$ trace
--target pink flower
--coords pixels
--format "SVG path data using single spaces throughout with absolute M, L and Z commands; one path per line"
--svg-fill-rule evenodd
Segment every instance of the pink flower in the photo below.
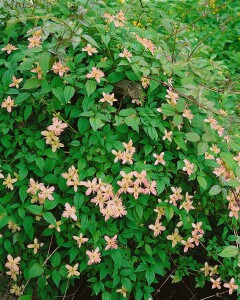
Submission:
M 27 191 L 27 193 L 29 193 L 33 195 L 34 195 L 39 191 L 41 187 L 44 187 L 43 183 L 41 183 L 35 182 L 33 178 L 30 178 L 30 185 Z
M 237 156 L 236 154 L 235 158 L 234 156 L 233 158 L 236 162 L 237 160 L 239 167 L 240 165 L 240 151 Z
M 194 243 L 193 245 L 194 239 L 189 237 L 187 241 L 183 240 L 181 242 L 185 247 L 184 248 L 184 252 L 187 252 L 189 248 L 194 248 Z
M 68 270 L 68 274 L 67 277 L 69 278 L 73 276 L 79 276 L 80 274 L 80 273 L 78 270 L 77 272 L 79 265 L 78 263 L 73 266 L 73 267 L 67 264 L 66 265 L 66 269 Z
M 93 47 L 89 44 L 86 44 L 88 45 L 84 48 L 82 48 L 82 52 L 83 51 L 87 52 L 89 56 L 92 56 L 92 54 L 97 53 L 98 53 L 97 49 Z
M 28 48 L 41 47 L 41 42 L 42 44 L 41 38 L 37 36 L 33 36 L 33 37 L 28 38 L 29 43 L 30 42 L 28 46 Z
M 86 76 L 88 79 L 91 78 L 95 78 L 98 83 L 100 83 L 100 78 L 104 77 L 105 76 L 103 72 L 99 69 L 95 67 L 93 67 L 91 72 L 86 75 Z
M 113 152 L 111 153 L 115 155 L 114 163 L 115 163 L 119 160 L 122 160 L 123 154 L 121 150 L 118 151 L 118 152 L 115 150 L 110 151 Z
M 101 253 L 99 253 L 99 248 L 97 247 L 96 249 L 91 251 L 87 250 L 86 253 L 87 254 L 89 258 L 88 265 L 99 263 L 100 263 L 101 259 L 100 256 L 101 258 Z
M 87 196 L 91 194 L 92 193 L 96 193 L 99 189 L 99 184 L 97 182 L 97 178 L 93 178 L 92 183 L 89 179 L 86 183 L 86 181 L 82 181 L 81 180 L 80 185 L 86 186 L 84 187 L 87 187 L 86 194 Z
M 154 164 L 154 165 L 158 165 L 160 163 L 164 165 L 165 165 L 165 162 L 163 158 L 164 156 L 164 152 L 160 153 L 159 155 L 155 153 L 153 155 L 154 158 L 156 158 L 156 160 Z
M 166 129 L 164 132 L 164 134 L 165 134 L 162 139 L 164 140 L 168 139 L 171 143 L 172 139 L 172 131 L 169 131 L 169 133 Z
M 8 261 L 5 265 L 5 267 L 11 270 L 13 270 L 17 272 L 18 271 L 19 271 L 19 262 L 21 259 L 19 256 L 14 259 L 9 253 L 7 256 Z
M 16 86 L 16 88 L 19 88 L 19 83 L 21 83 L 23 79 L 24 78 L 20 78 L 18 79 L 14 76 L 12 76 L 12 82 L 9 86 L 9 87 L 13 87 Z
M 103 103 L 106 102 L 110 104 L 112 107 L 113 105 L 113 103 L 117 101 L 118 101 L 118 100 L 114 98 L 114 93 L 110 94 L 105 94 L 107 93 L 103 92 L 103 98 L 102 98 L 98 101 Z
M 184 171 L 186 171 L 189 176 L 193 173 L 194 168 L 194 164 L 189 161 L 186 159 L 182 160 L 184 161 L 185 165 L 182 169 Z
M 73 236 L 73 239 L 77 241 L 78 247 L 80 248 L 82 244 L 87 242 L 89 239 L 88 238 L 84 238 L 82 233 L 81 232 L 80 236 Z
M 175 106 L 176 106 L 178 98 L 179 98 L 178 94 L 173 92 L 172 90 L 168 89 L 167 90 L 167 94 L 169 94 L 165 96 L 167 99 L 167 101 L 170 105 Z M 171 100 L 168 100 L 169 99 Z
M 131 58 L 132 57 L 132 53 L 130 52 L 126 49 L 125 48 L 123 52 L 119 54 L 119 57 L 125 57 L 130 63 L 131 61 L 130 57 Z
M 112 249 L 116 249 L 118 248 L 117 243 L 117 236 L 116 234 L 113 238 L 107 237 L 109 236 L 104 236 L 105 241 L 107 242 L 107 247 L 106 245 L 105 250 Z
M 221 289 L 221 278 L 217 278 L 216 281 L 214 278 L 210 278 L 210 281 L 213 283 L 212 288 L 213 289 L 218 288 L 216 289 Z
M 190 109 L 185 109 L 182 115 L 184 117 L 188 119 L 190 123 L 191 123 L 191 122 L 194 117 L 194 116 L 191 111 Z
M 7 51 L 8 55 L 9 54 L 13 51 L 18 49 L 18 48 L 11 44 L 8 44 L 0 50 L 5 51 Z
M 36 67 L 30 70 L 32 71 L 30 72 L 37 73 L 38 79 L 41 80 L 42 78 L 43 73 L 39 64 L 38 63 L 37 67 Z
M 47 129 L 48 130 L 54 132 L 55 135 L 58 136 L 64 131 L 64 129 L 68 127 L 68 125 L 58 118 L 56 117 L 55 117 L 51 120 L 53 121 L 52 125 L 48 126 Z
M 164 226 L 163 227 L 161 221 L 160 223 L 158 219 L 156 219 L 156 221 L 154 225 L 149 225 L 148 227 L 152 230 L 154 231 L 154 235 L 155 237 L 157 236 L 167 228 Z
M 53 196 L 52 195 L 52 194 L 55 189 L 55 187 L 49 187 L 45 188 L 47 187 L 41 185 L 40 187 L 40 191 L 41 191 L 38 196 L 40 197 L 38 198 L 41 198 L 45 200 L 45 199 L 54 200 Z
M 52 67 L 52 69 L 55 74 L 59 74 L 60 78 L 61 77 L 65 74 L 63 73 L 66 73 L 70 71 L 69 67 L 62 65 L 62 63 L 60 62 L 55 62 Z
M 14 104 L 14 100 L 10 98 L 12 97 L 8 96 L 7 99 L 4 100 L 4 102 L 2 102 L 1 106 L 2 108 L 6 108 L 9 113 L 12 111 L 12 107 L 16 106 Z
M 65 210 L 62 215 L 63 217 L 67 218 L 71 217 L 74 221 L 77 221 L 76 210 L 77 209 L 73 206 L 69 206 L 71 205 L 68 203 L 66 203 L 65 206 Z
M 229 294 L 230 296 L 233 292 L 233 291 L 238 289 L 238 285 L 234 285 L 234 278 L 231 278 L 230 282 L 228 283 L 224 283 L 224 285 L 223 286 L 229 289 Z

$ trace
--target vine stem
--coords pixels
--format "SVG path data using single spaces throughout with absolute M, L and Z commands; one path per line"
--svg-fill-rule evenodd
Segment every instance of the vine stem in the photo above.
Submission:
M 51 257 L 59 248 L 58 246 L 46 259 L 42 265 L 43 267 Z
M 69 279 L 68 278 L 66 287 L 65 292 L 63 298 L 63 300 L 65 300 L 68 287 L 69 283 Z
M 67 124 L 69 128 L 72 132 L 76 134 L 78 133 L 65 119 L 59 115 L 58 117 Z M 58 113 L 53 109 L 49 103 L 47 103 L 43 98 L 42 100 L 46 105 L 50 107 L 51 111 L 52 112 L 56 114 Z

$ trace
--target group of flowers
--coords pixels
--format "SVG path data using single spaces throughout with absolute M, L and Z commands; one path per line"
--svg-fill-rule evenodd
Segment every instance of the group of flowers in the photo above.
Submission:
M 46 144 L 52 145 L 51 146 L 53 152 L 54 152 L 61 147 L 63 147 L 65 146 L 61 143 L 60 142 L 59 138 L 60 134 L 64 131 L 64 129 L 68 127 L 68 125 L 62 121 L 62 120 L 57 117 L 53 117 L 52 121 L 52 125 L 48 126 L 47 129 L 47 130 L 41 132 L 42 135 L 45 136 L 46 140 Z
M 31 202 L 34 203 L 44 204 L 45 200 L 47 199 L 51 201 L 54 200 L 53 195 L 52 195 L 55 189 L 55 187 L 44 187 L 46 186 L 42 183 L 39 183 L 32 178 L 30 178 L 30 183 L 27 193 L 31 194 L 32 196 Z
M 125 151 L 120 151 L 122 150 L 116 151 L 117 150 L 112 150 L 112 152 L 115 156 L 114 163 L 115 163 L 119 160 L 123 161 L 122 162 L 122 164 L 127 164 L 125 163 L 133 164 L 133 154 L 134 154 L 136 150 L 133 144 L 132 140 L 131 140 L 127 143 L 124 142 L 122 143 L 125 149 Z

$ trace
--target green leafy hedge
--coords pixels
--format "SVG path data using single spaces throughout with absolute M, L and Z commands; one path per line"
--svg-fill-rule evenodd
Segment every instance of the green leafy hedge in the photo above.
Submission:
M 202 287 L 211 280 L 214 288 L 222 287 L 224 293 L 232 294 L 239 286 L 239 222 L 240 142 L 238 126 L 240 120 L 234 113 L 237 86 L 224 86 L 217 89 L 212 87 L 226 82 L 230 71 L 223 62 L 210 55 L 201 31 L 193 33 L 190 26 L 173 19 L 171 7 L 154 2 L 133 1 L 126 3 L 114 1 L 45 1 L 34 4 L 25 0 L 18 8 L 4 6 L 2 17 L 0 88 L 1 98 L 0 125 L 1 138 L 0 209 L 0 265 L 2 288 L 11 281 L 10 292 L 24 299 L 52 299 L 56 296 L 65 296 L 81 276 L 88 281 L 94 295 L 101 294 L 103 299 L 151 299 L 158 291 L 154 287 L 169 275 L 175 283 L 181 281 L 183 277 L 195 275 L 197 286 Z M 227 24 L 233 24 L 237 16 L 232 8 L 220 5 L 221 21 L 217 28 Z M 205 13 L 201 25 L 208 21 L 211 26 L 216 26 L 209 16 L 214 17 L 213 0 L 206 7 L 200 6 L 200 13 Z M 233 16 L 225 16 L 226 8 Z

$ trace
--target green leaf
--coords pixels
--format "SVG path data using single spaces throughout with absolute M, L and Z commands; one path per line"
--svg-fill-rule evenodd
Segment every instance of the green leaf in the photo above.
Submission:
M 96 48 L 100 48 L 100 46 L 98 44 L 91 36 L 85 34 L 81 36 L 83 37 L 83 38 L 93 46 L 98 47 Z
M 88 80 L 85 86 L 86 88 L 87 93 L 88 97 L 96 90 L 97 85 L 96 81 L 90 80 Z
M 112 72 L 108 77 L 107 79 L 109 83 L 115 83 L 121 81 L 125 76 L 125 75 L 122 71 L 121 73 L 117 72 Z
M 215 185 L 209 190 L 209 194 L 213 196 L 214 195 L 216 195 L 220 193 L 222 189 L 221 188 L 219 185 Z
M 139 126 L 138 126 L 140 122 L 140 121 L 139 117 L 136 116 L 130 117 L 131 116 L 124 118 L 124 122 L 129 126 L 133 128 L 132 129 L 138 132 L 139 132 Z
M 29 276 L 29 278 L 32 278 L 39 277 L 42 273 L 43 275 L 44 269 L 39 263 L 35 263 L 30 269 L 28 274 Z
M 34 205 L 30 205 L 26 207 L 27 210 L 36 215 L 40 215 L 42 212 L 43 208 L 42 206 Z
M 149 254 L 151 257 L 152 255 L 152 249 L 150 245 L 149 244 L 145 244 L 145 249 L 148 255 Z
M 27 79 L 24 84 L 22 88 L 23 89 L 32 89 L 38 87 L 40 84 L 40 80 L 39 80 L 36 78 L 29 78 L 31 79 Z
M 176 106 L 176 110 L 181 113 L 185 110 L 186 106 L 186 103 L 184 99 L 179 99 L 177 102 Z
M 77 208 L 75 209 L 80 209 L 84 201 L 84 195 L 79 193 L 76 193 L 74 196 L 73 201 L 74 199 L 74 206 Z
M 61 256 L 59 252 L 55 252 L 52 256 L 50 260 L 51 260 L 52 266 L 55 268 L 59 266 L 61 262 Z
M 176 126 L 180 125 L 183 121 L 183 117 L 181 115 L 177 114 L 175 114 L 173 118 L 174 125 Z
M 75 92 L 74 88 L 70 86 L 66 86 L 64 90 L 64 97 L 66 105 L 69 101 L 70 101 L 73 96 Z
M 201 176 L 197 176 L 197 180 L 200 186 L 204 189 L 208 188 L 207 187 L 207 182 L 205 178 Z
M 194 142 L 198 142 L 200 139 L 200 137 L 197 133 L 191 132 L 187 133 L 186 134 L 186 139 L 189 141 Z
M 54 270 L 51 275 L 53 281 L 58 288 L 59 286 L 59 284 L 61 280 L 61 276 L 59 271 L 58 270 Z
M 89 121 L 91 126 L 94 131 L 95 131 L 102 127 L 103 125 L 104 127 L 104 124 L 101 120 L 100 118 L 90 117 Z
M 56 225 L 56 220 L 52 213 L 48 212 L 45 212 L 43 215 L 43 217 L 46 221 L 47 222 L 51 224 Z
M 122 284 L 126 289 L 129 293 L 131 290 L 131 283 L 129 279 L 127 278 L 122 278 L 121 283 L 122 281 Z
M 32 95 L 28 92 L 24 92 L 26 93 L 20 93 L 22 94 L 18 95 L 15 101 L 15 104 L 19 104 L 30 98 L 30 95 Z
M 218 256 L 223 257 L 233 257 L 237 255 L 239 253 L 239 249 L 235 246 L 228 246 L 224 248 L 218 255 Z
M 33 218 L 29 216 L 27 216 L 23 221 L 23 226 L 25 231 L 31 240 L 33 239 L 34 232 L 33 223 Z
M 81 117 L 78 119 L 78 129 L 81 134 L 82 134 L 87 130 L 89 129 L 89 122 L 87 118 Z
M 39 170 L 43 170 L 45 165 L 45 162 L 43 158 L 41 157 L 36 157 L 35 161 L 37 166 L 41 169 Z
M 174 140 L 177 145 L 179 148 L 184 150 L 187 151 L 186 144 L 187 143 L 185 143 L 183 138 L 179 136 L 175 137 L 174 136 Z
M 137 113 L 135 109 L 130 108 L 128 109 L 123 109 L 119 112 L 119 116 L 124 117 L 130 116 L 132 115 L 136 115 Z
M 168 104 L 164 104 L 161 106 L 162 110 L 162 114 L 166 115 L 167 116 L 174 116 L 176 112 L 175 113 L 175 108 L 172 106 Z
M 26 121 L 29 117 L 31 115 L 33 106 L 32 105 L 28 105 L 28 107 L 27 105 L 24 111 L 24 120 Z
M 55 97 L 63 104 L 65 103 L 64 90 L 63 91 L 62 87 L 56 87 L 58 88 L 53 88 L 52 91 Z
M 108 292 L 104 291 L 102 294 L 102 300 L 111 300 L 112 298 L 110 294 Z
M 208 148 L 208 144 L 203 142 L 199 142 L 197 147 L 198 155 L 204 155 Z
M 168 222 L 171 220 L 174 214 L 174 211 L 172 207 L 168 206 L 164 207 L 165 211 L 165 214 Z
M 50 57 L 51 55 L 49 52 L 45 51 L 40 55 L 39 60 L 39 64 L 44 75 L 46 75 L 47 72 L 49 68 Z
M 28 196 L 27 189 L 29 188 L 25 185 L 22 185 L 19 190 L 19 195 L 22 202 L 24 202 L 24 201 Z
M 154 280 L 155 276 L 155 274 L 152 268 L 147 268 L 145 273 L 145 277 L 148 283 L 148 285 L 151 285 Z
M 111 252 L 111 256 L 114 262 L 114 265 L 116 268 L 120 268 L 122 265 L 122 259 L 123 257 L 121 252 L 117 249 L 112 249 Z

